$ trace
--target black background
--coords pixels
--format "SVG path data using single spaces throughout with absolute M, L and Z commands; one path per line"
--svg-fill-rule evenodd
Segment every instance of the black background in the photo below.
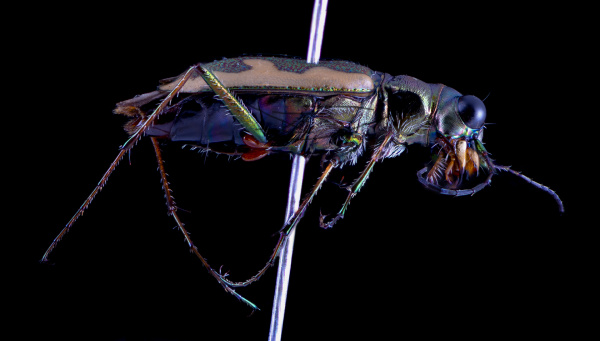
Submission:
M 471 197 L 449 198 L 427 191 L 418 182 L 415 174 L 429 159 L 429 150 L 412 146 L 405 155 L 378 164 L 364 189 L 353 201 L 346 217 L 329 231 L 318 228 L 319 209 L 330 214 L 340 205 L 345 193 L 332 184 L 325 185 L 298 228 L 283 339 L 288 340 L 343 339 L 365 335 L 372 339 L 392 334 L 408 338 L 456 336 L 477 338 L 576 334 L 591 320 L 580 312 L 589 302 L 587 287 L 591 253 L 588 231 L 594 223 L 578 221 L 586 211 L 581 196 L 594 191 L 593 146 L 582 139 L 593 127 L 587 116 L 589 91 L 579 81 L 588 74 L 578 39 L 586 32 L 583 27 L 566 22 L 578 14 L 555 8 L 516 9 L 512 7 L 400 6 L 379 2 L 350 6 L 345 2 L 330 2 L 321 58 L 350 60 L 393 75 L 408 74 L 428 82 L 446 84 L 463 93 L 486 98 L 489 125 L 483 140 L 498 164 L 509 165 L 555 190 L 564 201 L 566 213 L 560 216 L 552 197 L 507 174 L 495 177 L 491 186 Z M 6 80 L 13 90 L 6 122 L 6 206 L 6 274 L 9 321 L 24 338 L 34 334 L 52 339 L 153 340 L 192 340 L 208 338 L 266 340 L 276 271 L 271 269 L 258 283 L 238 291 L 262 309 L 256 313 L 224 292 L 189 251 L 166 210 L 150 141 L 142 141 L 120 165 L 105 188 L 44 265 L 37 263 L 50 243 L 99 180 L 127 137 L 120 127 L 126 120 L 110 113 L 116 102 L 153 90 L 160 79 L 177 75 L 194 63 L 247 54 L 306 56 L 312 1 L 288 3 L 264 1 L 243 3 L 149 4 L 134 8 L 117 6 L 37 7 L 21 19 L 19 46 L 11 50 L 18 60 Z M 266 261 L 277 239 L 273 236 L 282 225 L 291 162 L 285 157 L 271 157 L 251 163 L 200 154 L 166 145 L 163 151 L 175 198 L 196 245 L 214 267 L 230 271 L 232 279 L 244 279 L 254 274 Z M 319 159 L 308 162 L 305 178 L 305 192 L 320 174 Z M 331 178 L 340 181 L 343 171 Z

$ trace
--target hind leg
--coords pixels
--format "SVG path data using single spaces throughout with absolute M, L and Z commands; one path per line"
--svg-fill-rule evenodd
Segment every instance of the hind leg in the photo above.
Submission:
M 189 233 L 185 228 L 183 223 L 178 214 L 178 208 L 173 198 L 171 189 L 168 182 L 163 160 L 157 138 L 151 137 L 158 164 L 158 169 L 160 173 L 162 186 L 165 193 L 168 214 L 174 218 L 178 228 L 184 236 L 185 240 L 189 247 L 191 252 L 193 252 L 212 276 L 217 280 L 226 291 L 242 301 L 254 309 L 258 309 L 256 305 L 246 299 L 233 290 L 223 279 L 221 274 L 220 274 L 212 268 L 203 256 L 199 253 L 198 249 L 194 244 L 190 237 Z

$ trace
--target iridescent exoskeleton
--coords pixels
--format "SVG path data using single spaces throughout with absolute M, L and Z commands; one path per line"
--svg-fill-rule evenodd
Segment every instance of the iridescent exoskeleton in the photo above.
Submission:
M 130 137 L 97 186 L 66 226 L 55 239 L 44 256 L 43 261 L 101 189 L 118 163 L 142 136 L 149 136 L 154 145 L 169 213 L 174 217 L 190 248 L 225 289 L 253 307 L 255 306 L 235 292 L 233 288 L 247 285 L 256 280 L 273 264 L 290 231 L 295 228 L 316 193 L 333 169 L 356 164 L 359 157 L 364 156 L 367 160 L 366 167 L 347 189 L 349 193 L 339 212 L 332 217 L 321 216 L 321 226 L 329 228 L 344 216 L 350 202 L 365 183 L 376 162 L 400 155 L 411 144 L 431 145 L 436 152 L 434 164 L 417 172 L 418 180 L 428 188 L 442 194 L 458 196 L 474 194 L 489 184 L 493 175 L 499 171 L 505 171 L 518 176 L 553 196 L 563 212 L 562 202 L 554 191 L 505 166 L 496 165 L 490 158 L 482 142 L 486 113 L 485 104 L 475 96 L 462 94 L 442 84 L 429 84 L 408 76 L 391 76 L 348 61 L 322 61 L 318 64 L 308 64 L 304 60 L 276 57 L 240 57 L 191 66 L 183 75 L 161 81 L 157 90 L 118 103 L 115 112 L 132 118 L 126 126 Z M 213 269 L 197 250 L 181 222 L 167 181 L 158 140 L 182 143 L 205 151 L 236 156 L 246 161 L 253 161 L 275 153 L 291 153 L 309 156 L 320 155 L 325 169 L 288 223 L 280 231 L 280 238 L 270 260 L 255 276 L 244 282 L 233 282 Z

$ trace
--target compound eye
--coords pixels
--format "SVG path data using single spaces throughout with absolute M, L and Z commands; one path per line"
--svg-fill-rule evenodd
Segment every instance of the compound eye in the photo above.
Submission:
M 474 129 L 480 129 L 484 125 L 486 117 L 486 109 L 484 104 L 478 97 L 471 95 L 466 95 L 459 98 L 457 106 L 458 112 L 462 120 L 469 128 Z

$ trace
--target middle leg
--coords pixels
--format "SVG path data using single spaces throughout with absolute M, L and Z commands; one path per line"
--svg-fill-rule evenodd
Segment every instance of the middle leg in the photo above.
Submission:
M 220 277 L 229 287 L 244 287 L 258 280 L 270 267 L 274 265 L 276 259 L 281 249 L 288 237 L 291 231 L 297 226 L 304 214 L 308 206 L 331 172 L 337 165 L 337 161 L 333 160 L 327 164 L 325 169 L 309 193 L 305 197 L 299 207 L 293 215 L 279 232 L 280 236 L 272 254 L 265 266 L 255 275 L 246 281 L 234 282 L 227 279 L 223 276 Z

